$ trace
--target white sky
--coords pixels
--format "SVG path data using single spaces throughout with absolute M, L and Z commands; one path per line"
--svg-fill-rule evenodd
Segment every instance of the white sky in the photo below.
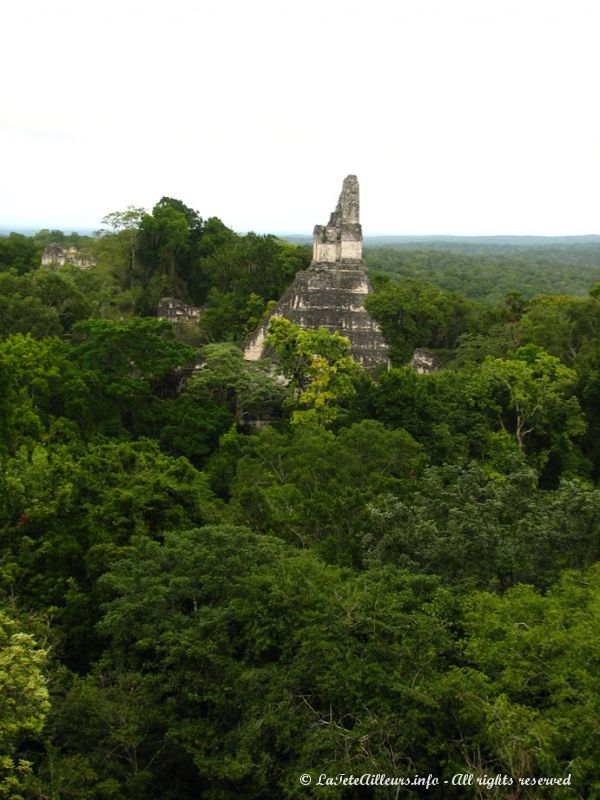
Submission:
M 159 0 L 4 0 L 0 14 L 0 155 L 0 227 L 99 227 L 102 215 L 131 205 L 151 207 L 164 195 L 179 198 L 206 217 L 215 215 L 237 230 L 310 233 L 315 223 L 326 223 L 347 173 L 357 173 L 361 188 L 361 212 L 364 234 L 600 234 L 598 203 L 600 180 L 600 1 L 591 0 Z

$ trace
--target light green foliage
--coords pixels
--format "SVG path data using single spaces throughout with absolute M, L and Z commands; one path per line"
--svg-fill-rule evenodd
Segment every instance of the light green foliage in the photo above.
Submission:
M 50 706 L 43 670 L 46 662 L 46 652 L 38 647 L 32 636 L 23 632 L 5 609 L 0 608 L 0 797 L 9 800 L 21 800 L 31 772 L 31 763 L 19 755 L 19 747 L 25 738 L 39 735 Z
M 121 318 L 132 313 L 134 304 L 141 294 L 144 273 L 138 257 L 139 228 L 146 209 L 130 206 L 124 211 L 117 211 L 107 214 L 102 221 L 107 227 L 96 232 L 90 246 L 90 250 L 95 266 L 83 271 L 89 285 L 91 277 L 93 285 L 89 287 L 89 296 L 93 303 L 100 301 L 103 313 L 93 315 L 111 318 Z M 104 296 L 98 297 L 102 288 Z
M 100 261 L 105 260 L 109 262 L 122 284 L 123 288 L 133 288 L 138 271 L 137 256 L 137 244 L 139 228 L 146 211 L 144 208 L 129 206 L 125 211 L 116 211 L 108 214 L 101 220 L 110 230 L 103 230 L 99 232 L 99 241 L 95 250 Z
M 348 339 L 336 333 L 331 333 L 325 328 L 304 331 L 284 318 L 273 318 L 270 324 L 266 342 L 277 354 L 278 367 L 289 380 L 298 407 L 292 413 L 292 424 L 313 423 L 328 427 L 343 415 L 343 403 L 353 399 L 360 373 L 360 368 L 350 355 Z

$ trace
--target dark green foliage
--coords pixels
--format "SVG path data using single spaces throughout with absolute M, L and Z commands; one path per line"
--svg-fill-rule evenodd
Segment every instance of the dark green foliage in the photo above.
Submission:
M 472 331 L 476 332 L 485 327 L 485 317 L 488 313 L 460 295 L 441 291 L 434 286 L 410 280 L 405 280 L 385 285 L 366 299 L 365 307 L 379 324 L 390 349 L 390 356 L 394 364 L 407 363 L 416 348 L 452 349 L 460 335 Z
M 31 271 L 39 266 L 42 252 L 43 246 L 30 237 L 15 233 L 11 233 L 6 237 L 0 235 L 0 272 L 11 269 L 19 274 L 23 274 Z
M 0 372 L 3 378 L 4 407 L 2 411 L 0 448 L 13 453 L 23 444 L 31 445 L 41 441 L 78 440 L 82 432 L 91 422 L 89 410 L 91 395 L 89 381 L 71 360 L 71 349 L 62 339 L 48 338 L 38 341 L 27 335 L 17 334 L 0 342 Z
M 544 596 L 527 586 L 513 588 L 503 597 L 479 593 L 466 601 L 465 636 L 464 650 L 469 666 L 454 674 L 451 681 L 464 699 L 458 712 L 463 731 L 478 731 L 463 744 L 465 757 L 478 769 L 509 774 L 515 777 L 571 776 L 571 789 L 556 787 L 546 790 L 545 796 L 558 800 L 565 797 L 596 797 L 600 789 L 598 740 L 592 732 L 598 713 L 596 628 L 598 624 L 598 597 L 600 574 L 597 566 L 583 573 L 564 573 L 559 583 Z M 538 797 L 534 788 L 527 797 Z
M 58 244 L 63 247 L 74 247 L 79 249 L 90 245 L 91 237 L 80 233 L 74 232 L 67 234 L 60 230 L 41 229 L 31 237 L 41 250 L 50 244 Z
M 231 487 L 232 505 L 235 518 L 250 525 L 256 530 L 275 533 L 296 545 L 314 548 L 329 560 L 344 564 L 358 563 L 360 559 L 360 538 L 368 517 L 367 504 L 379 496 L 390 492 L 405 497 L 414 489 L 424 463 L 423 451 L 405 431 L 390 431 L 374 420 L 365 420 L 334 435 L 317 426 L 297 425 L 289 436 L 269 429 L 249 439 L 237 466 L 237 472 Z
M 88 299 L 68 273 L 39 270 L 37 272 L 19 276 L 13 272 L 0 274 L 0 337 L 15 333 L 29 333 L 36 338 L 69 332 L 73 324 L 90 316 L 92 309 Z
M 523 343 L 533 343 L 543 348 L 549 353 L 559 358 L 567 365 L 573 366 L 590 351 L 600 333 L 600 300 L 593 297 L 581 298 L 558 296 L 538 296 L 527 305 L 521 326 L 521 335 Z
M 278 299 L 298 270 L 306 267 L 310 259 L 307 249 L 286 244 L 274 236 L 251 233 L 241 236 L 234 233 L 217 218 L 210 218 L 205 222 L 198 214 L 178 200 L 163 197 L 151 213 L 141 216 L 136 252 L 144 287 L 136 302 L 136 312 L 149 315 L 154 314 L 160 297 L 172 296 L 196 305 L 206 305 L 201 321 L 201 334 L 205 342 L 240 340 L 253 330 L 270 301 Z
M 249 421 L 271 419 L 280 414 L 286 391 L 280 379 L 273 374 L 268 363 L 258 363 L 245 361 L 241 350 L 235 345 L 223 343 L 204 346 L 199 352 L 199 366 L 189 380 L 186 389 L 190 397 L 200 401 L 210 401 L 218 407 L 229 411 L 235 424 L 240 426 Z
M 575 372 L 539 348 L 529 345 L 509 353 L 508 359 L 487 357 L 480 365 L 468 364 L 460 369 L 447 369 L 428 375 L 418 375 L 409 367 L 392 369 L 382 376 L 373 389 L 372 404 L 376 416 L 386 424 L 404 428 L 424 446 L 435 463 L 468 456 L 484 460 L 494 468 L 504 470 L 502 451 L 516 447 L 523 451 L 540 472 L 547 485 L 555 485 L 560 474 L 586 474 L 588 467 L 576 445 L 587 428 L 575 391 L 577 379 Z
M 269 236 L 236 234 L 214 216 L 205 220 L 178 199 L 163 197 L 150 213 L 132 207 L 105 217 L 106 230 L 91 240 L 54 231 L 0 239 L 0 623 L 11 631 L 0 644 L 0 732 L 0 795 L 69 800 L 217 800 L 309 797 L 298 776 L 308 772 L 316 793 L 341 800 L 388 800 L 386 788 L 314 787 L 319 775 L 383 773 L 391 777 L 505 774 L 514 778 L 573 774 L 573 793 L 549 788 L 548 800 L 599 796 L 597 605 L 600 552 L 600 469 L 600 303 L 595 249 L 446 253 L 384 252 L 368 307 L 379 321 L 398 365 L 370 377 L 349 358 L 346 340 L 323 329 L 304 331 L 277 319 L 269 335 L 283 378 L 267 363 L 245 363 L 239 345 L 309 260 L 309 252 Z M 527 787 L 460 787 L 444 784 L 427 790 L 429 800 L 533 800 L 542 793 Z M 40 249 L 51 241 L 90 249 L 95 267 L 38 269 Z M 203 306 L 200 324 L 183 328 L 152 318 L 165 294 Z M 417 347 L 433 350 L 442 369 L 425 376 L 404 365 Z M 549 291 L 574 292 L 585 277 L 586 297 L 548 296 Z M 31 691 L 18 706 L 13 700 L 29 678 Z M 49 679 L 51 709 L 47 709 L 43 669 Z M 29 633 L 50 651 L 45 659 Z M 400 791 L 415 800 L 426 790 Z
M 455 349 L 449 366 L 453 369 L 460 368 L 466 365 L 483 362 L 488 356 L 496 358 L 506 358 L 510 352 L 517 348 L 521 339 L 521 331 L 518 325 L 508 322 L 499 322 L 491 325 L 485 333 L 464 333 L 457 337 Z
M 115 667 L 141 676 L 138 685 L 153 693 L 146 728 L 158 732 L 192 760 L 207 798 L 294 796 L 299 774 L 306 769 L 356 771 L 394 769 L 390 755 L 422 765 L 435 745 L 426 721 L 436 712 L 436 680 L 453 646 L 444 625 L 427 606 L 436 582 L 378 571 L 354 579 L 322 563 L 313 555 L 292 550 L 278 539 L 252 534 L 248 529 L 220 526 L 167 535 L 163 544 L 139 539 L 129 558 L 118 563 L 104 581 L 115 598 L 107 605 L 101 631 L 111 639 L 102 671 L 114 674 Z M 166 712 L 160 720 L 153 719 L 152 708 L 159 701 Z
M 273 236 L 262 236 L 252 233 L 242 236 L 232 237 L 229 242 L 201 259 L 200 270 L 206 276 L 205 283 L 210 287 L 206 297 L 207 307 L 200 324 L 206 341 L 217 341 L 225 339 L 238 340 L 251 333 L 268 307 L 268 301 L 277 300 L 291 282 L 296 272 L 307 267 L 310 259 L 308 252 L 303 248 L 288 245 Z
M 3 521 L 0 533 L 3 543 L 3 562 L 0 568 L 0 590 L 5 593 L 18 595 L 29 607 L 50 613 L 54 610 L 63 631 L 65 660 L 71 664 L 85 665 L 94 653 L 89 649 L 96 647 L 93 626 L 97 613 L 98 593 L 96 581 L 128 543 L 134 534 L 157 536 L 183 525 L 198 524 L 211 519 L 218 509 L 206 479 L 184 459 L 173 459 L 162 454 L 154 443 L 141 441 L 136 443 L 113 443 L 74 449 L 64 445 L 49 447 L 38 446 L 29 451 L 24 448 L 4 463 L 4 475 L 0 488 L 0 517 Z
M 484 457 L 491 430 L 490 424 L 485 415 L 470 402 L 464 375 L 455 371 L 445 370 L 429 375 L 419 375 L 410 367 L 391 368 L 383 374 L 372 390 L 372 403 L 374 416 L 386 425 L 404 429 L 425 446 L 431 460 L 436 463 L 471 456 Z
M 415 571 L 439 575 L 449 582 L 502 589 L 520 582 L 546 587 L 559 578 L 561 570 L 568 568 L 583 568 L 600 560 L 600 492 L 576 481 L 565 482 L 555 491 L 542 491 L 537 488 L 537 475 L 517 456 L 513 456 L 510 474 L 490 477 L 483 469 L 474 465 L 459 465 L 427 469 L 416 493 L 408 502 L 392 497 L 371 505 L 372 522 L 364 539 L 367 550 L 367 561 L 394 565 Z
M 193 356 L 192 349 L 176 341 L 171 324 L 165 321 L 135 318 L 128 322 L 110 322 L 103 320 L 89 320 L 76 326 L 73 339 L 73 358 L 94 383 L 94 416 L 105 421 L 102 426 L 108 432 L 118 433 L 119 426 L 142 435 L 152 430 L 153 421 L 160 412 L 161 398 L 173 393 L 174 371 L 191 360 Z
M 423 250 L 410 243 L 405 246 L 366 248 L 365 260 L 370 272 L 383 272 L 395 280 L 409 278 L 433 283 L 449 291 L 458 291 L 470 298 L 492 306 L 501 306 L 507 293 L 518 292 L 528 299 L 537 294 L 563 294 L 584 295 L 597 280 L 600 273 L 600 246 L 596 244 L 580 244 L 560 246 L 504 247 L 473 247 L 469 246 L 453 248 L 446 243 L 439 243 L 436 249 L 432 243 L 426 243 Z

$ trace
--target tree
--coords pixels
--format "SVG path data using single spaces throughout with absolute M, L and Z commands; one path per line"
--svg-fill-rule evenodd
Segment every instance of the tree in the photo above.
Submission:
M 174 288 L 181 277 L 183 263 L 189 257 L 191 245 L 189 223 L 184 212 L 177 210 L 170 205 L 158 205 L 154 207 L 152 216 L 147 214 L 143 216 L 140 227 L 141 243 L 140 254 L 146 265 L 153 269 L 157 269 L 162 275 L 167 277 Z
M 5 337 L 15 333 L 28 334 L 37 339 L 62 334 L 62 328 L 58 313 L 55 308 L 49 308 L 37 295 L 31 281 L 28 276 L 18 276 L 0 272 L 0 336 Z
M 442 369 L 437 372 L 426 375 L 419 374 L 411 367 L 397 367 L 384 372 L 372 388 L 371 401 L 374 416 L 385 425 L 404 429 L 422 445 L 433 463 L 442 464 L 470 457 L 481 458 L 485 455 L 492 427 L 483 409 L 471 403 L 468 388 L 471 370 Z
M 454 347 L 458 336 L 469 331 L 478 331 L 485 311 L 458 294 L 442 291 L 433 286 L 412 280 L 405 280 L 399 283 L 389 284 L 366 298 L 365 305 L 368 311 L 380 325 L 385 339 L 389 346 L 392 362 L 397 365 L 407 363 L 416 347 L 427 347 L 448 349 Z
M 472 403 L 489 414 L 495 415 L 499 428 L 514 437 L 518 447 L 529 454 L 538 467 L 544 467 L 551 455 L 566 458 L 573 447 L 573 440 L 585 431 L 585 424 L 578 401 L 574 395 L 576 374 L 557 359 L 535 346 L 528 345 L 514 352 L 507 360 L 486 358 L 478 372 L 473 375 L 470 387 Z
M 159 538 L 165 531 L 211 521 L 219 507 L 209 487 L 207 478 L 183 458 L 173 458 L 161 453 L 156 443 L 145 441 L 134 442 L 113 442 L 74 449 L 65 445 L 37 446 L 29 452 L 23 447 L 13 458 L 5 460 L 0 490 L 0 536 L 3 546 L 0 568 L 0 591 L 10 596 L 18 594 L 23 604 L 36 611 L 54 614 L 61 633 L 65 660 L 73 667 L 85 668 L 98 650 L 98 638 L 94 628 L 99 612 L 100 593 L 97 584 L 100 576 L 136 534 Z
M 488 356 L 496 358 L 507 358 L 508 354 L 520 345 L 520 329 L 518 323 L 504 323 L 492 324 L 485 333 L 464 333 L 457 337 L 456 344 L 452 359 L 449 365 L 452 369 L 461 368 L 469 364 L 480 363 Z
M 228 525 L 167 534 L 162 543 L 139 539 L 130 555 L 116 563 L 104 583 L 110 594 L 101 628 L 110 643 L 103 665 L 104 685 L 113 686 L 117 671 L 139 674 L 152 693 L 145 704 L 148 715 L 156 720 L 155 708 L 160 705 L 163 739 L 176 749 L 179 763 L 195 767 L 190 776 L 205 796 L 250 798 L 297 795 L 298 775 L 303 771 L 381 772 L 404 775 L 407 763 L 423 769 L 441 743 L 442 730 L 430 724 L 439 714 L 438 686 L 453 646 L 444 622 L 432 610 L 437 582 L 382 569 L 356 578 L 324 564 L 310 553 L 293 550 L 279 540 Z M 346 797 L 342 789 L 331 797 Z
M 89 316 L 92 310 L 89 300 L 66 268 L 59 272 L 39 268 L 36 272 L 19 276 L 13 273 L 0 273 L 0 334 L 5 336 L 15 333 L 30 333 L 35 339 L 68 332 L 74 323 Z
M 107 214 L 102 220 L 103 224 L 109 226 L 115 236 L 123 246 L 123 250 L 127 252 L 126 261 L 126 284 L 133 289 L 137 268 L 137 244 L 141 222 L 146 214 L 146 209 L 129 205 L 125 211 L 117 211 Z M 103 236 L 108 234 L 104 231 L 100 231 Z
M 205 289 L 198 301 L 208 303 L 200 323 L 206 341 L 240 340 L 252 332 L 273 301 L 277 300 L 293 279 L 297 271 L 306 267 L 310 259 L 304 248 L 287 244 L 273 236 L 260 236 L 254 233 L 238 236 L 230 232 L 229 236 L 220 231 L 215 222 L 204 233 L 198 247 L 199 256 L 196 271 L 202 278 Z
M 600 558 L 600 491 L 577 481 L 563 481 L 556 490 L 539 490 L 537 474 L 526 463 L 522 453 L 512 451 L 505 474 L 494 473 L 476 464 L 456 464 L 426 469 L 419 481 L 417 490 L 412 496 L 382 496 L 370 501 L 368 508 L 370 519 L 362 524 L 362 543 L 367 563 L 390 564 L 416 573 L 435 574 L 447 583 L 501 590 L 521 582 L 544 588 L 556 581 L 564 569 L 587 568 Z
M 245 361 L 242 352 L 237 346 L 223 343 L 208 345 L 202 348 L 199 354 L 200 367 L 191 377 L 186 388 L 190 396 L 202 400 L 210 400 L 218 405 L 227 407 L 233 415 L 233 423 L 239 426 L 251 420 L 264 420 L 278 413 L 281 408 L 286 392 L 284 387 L 270 371 L 270 363 L 257 363 Z
M 579 353 L 583 352 L 590 341 L 595 342 L 600 334 L 600 302 L 593 297 L 581 298 L 558 296 L 538 296 L 530 302 L 521 324 L 522 332 L 522 340 L 524 344 L 531 343 L 537 345 L 569 366 L 575 366 Z
M 298 546 L 315 548 L 325 559 L 338 563 L 360 565 L 362 561 L 362 535 L 369 519 L 368 505 L 387 493 L 406 498 L 415 488 L 421 474 L 425 458 L 421 448 L 404 430 L 390 431 L 374 420 L 364 420 L 334 434 L 318 425 L 295 425 L 289 435 L 268 428 L 243 443 L 236 474 L 231 486 L 231 507 L 236 519 L 259 531 L 273 533 Z
M 43 247 L 39 245 L 37 241 L 31 237 L 12 232 L 6 237 L 0 235 L 0 273 L 12 269 L 18 274 L 25 274 L 39 267 L 41 259 L 41 255 Z
M 15 334 L 0 343 L 0 370 L 5 376 L 3 391 L 6 401 L 0 421 L 0 448 L 13 453 L 22 445 L 39 441 L 43 438 L 77 440 L 89 421 L 90 390 L 85 374 L 72 363 L 69 344 L 56 338 L 45 338 L 39 341 L 29 335 Z
M 351 399 L 355 392 L 355 385 L 361 369 L 350 355 L 348 339 L 336 333 L 331 333 L 325 328 L 304 331 L 284 318 L 272 318 L 267 336 L 267 343 L 275 351 L 281 372 L 289 379 L 298 407 L 292 414 L 292 423 L 311 422 L 327 427 L 343 415 L 343 403 Z
M 599 604 L 600 572 L 596 566 L 583 573 L 565 573 L 557 585 L 544 596 L 527 586 L 514 587 L 503 596 L 481 593 L 467 599 L 464 623 L 466 637 L 464 647 L 467 665 L 449 677 L 460 700 L 457 708 L 462 731 L 471 730 L 472 734 L 463 744 L 466 760 L 489 774 L 505 773 L 514 777 L 530 779 L 541 776 L 572 777 L 569 793 L 593 798 L 600 791 L 598 738 L 594 734 L 600 709 L 597 688 L 599 678 L 596 637 L 600 608 Z M 549 798 L 565 798 L 565 788 L 559 786 L 545 789 Z M 494 797 L 518 797 L 517 786 L 507 790 L 494 791 Z M 523 797 L 537 797 L 537 787 L 523 790 Z
M 3 700 L 0 704 L 0 797 L 9 800 L 21 800 L 31 771 L 31 763 L 20 756 L 19 750 L 24 738 L 39 735 L 50 707 L 44 670 L 47 653 L 39 647 L 31 635 L 21 630 L 6 608 L 0 608 L 0 696 Z
M 193 360 L 194 349 L 176 340 L 172 325 L 167 321 L 148 318 L 135 318 L 126 322 L 112 322 L 105 320 L 89 320 L 77 324 L 73 330 L 73 345 L 72 358 L 88 376 L 94 387 L 95 416 L 100 427 L 108 432 L 128 429 L 141 435 L 153 433 L 161 416 L 162 404 L 159 399 L 174 395 L 177 381 L 176 370 Z

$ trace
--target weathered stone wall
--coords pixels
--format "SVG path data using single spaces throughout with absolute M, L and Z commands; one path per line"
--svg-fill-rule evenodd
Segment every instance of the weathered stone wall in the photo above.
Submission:
M 174 323 L 197 323 L 203 310 L 199 307 L 190 306 L 175 298 L 165 297 L 160 299 L 157 311 L 157 318 L 164 319 Z
M 335 210 L 331 215 L 328 226 L 317 225 L 314 229 L 313 240 L 313 261 L 319 263 L 334 263 L 347 260 L 358 261 L 362 260 L 362 231 L 359 219 L 359 188 L 356 176 L 350 174 L 344 181 L 341 193 Z
M 60 265 L 71 264 L 85 270 L 94 264 L 93 260 L 83 255 L 80 250 L 74 247 L 65 248 L 57 244 L 49 244 L 44 250 L 42 254 L 41 261 L 42 266 Z
M 414 352 L 410 361 L 409 364 L 415 371 L 421 374 L 430 374 L 439 370 L 439 365 L 435 355 L 427 351 L 428 350 L 418 348 Z
M 377 324 L 370 316 L 364 306 L 365 297 L 371 290 L 362 259 L 362 232 L 359 220 L 359 190 L 357 178 L 351 175 L 345 179 L 339 200 L 327 226 L 315 226 L 313 241 L 313 261 L 307 270 L 297 274 L 293 282 L 279 301 L 270 317 L 264 321 L 246 343 L 245 356 L 248 360 L 256 360 L 264 356 L 266 334 L 271 317 L 283 317 L 305 329 L 324 327 L 349 338 L 351 355 L 369 370 L 388 363 L 388 349 Z

